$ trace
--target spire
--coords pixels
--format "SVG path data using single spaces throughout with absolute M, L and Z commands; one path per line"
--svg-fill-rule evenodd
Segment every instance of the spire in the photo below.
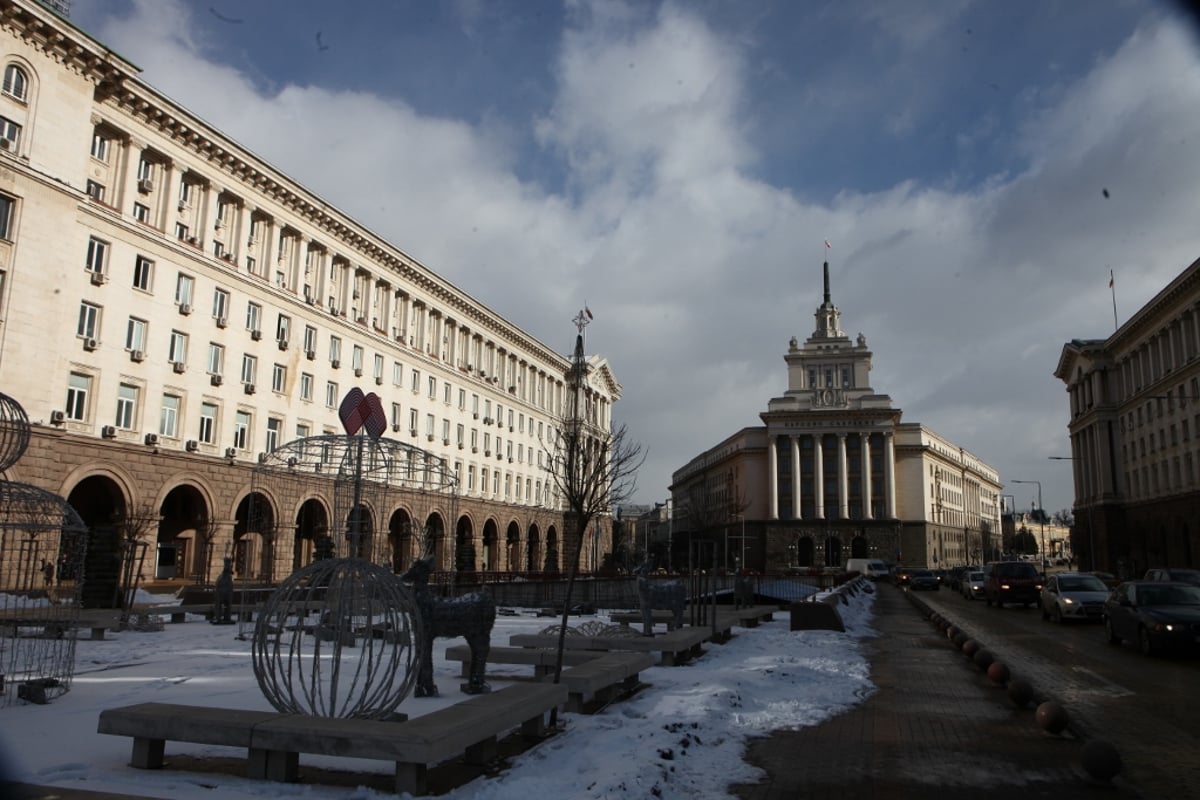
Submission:
M 844 332 L 840 329 L 840 312 L 831 300 L 829 268 L 829 263 L 827 259 L 823 264 L 824 295 L 822 304 L 815 313 L 816 327 L 813 336 L 817 338 L 841 338 L 845 336 Z
M 829 269 L 829 262 L 826 260 L 823 265 L 824 289 L 824 304 L 827 305 L 831 304 Z

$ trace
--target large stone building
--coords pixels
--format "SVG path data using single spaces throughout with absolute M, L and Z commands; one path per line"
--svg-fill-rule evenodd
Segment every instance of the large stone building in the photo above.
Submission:
M 1107 339 L 1072 340 L 1063 347 L 1055 374 L 1067 387 L 1070 406 L 1069 430 L 1075 491 L 1073 549 L 1081 565 L 1129 576 L 1141 575 L 1148 566 L 1200 567 L 1200 294 L 1200 263 L 1197 259 Z
M 561 505 L 549 479 L 546 446 L 565 409 L 571 359 L 519 328 L 139 79 L 138 68 L 43 6 L 26 0 L 2 0 L 0 18 L 0 390 L 22 403 L 34 425 L 28 454 L 8 476 L 65 496 L 93 530 L 88 574 L 102 576 L 132 539 L 149 542 L 144 575 L 183 580 L 204 580 L 222 557 L 232 557 L 240 576 L 271 582 L 310 560 L 327 534 L 340 553 L 338 534 L 352 520 L 372 558 L 399 568 L 427 546 L 437 552 L 441 569 L 554 570 L 560 563 Z M 387 418 L 388 456 L 456 477 L 451 487 L 405 482 L 378 504 L 336 509 L 332 476 L 339 466 L 313 461 L 314 480 L 290 483 L 258 478 L 257 467 L 294 441 L 342 435 L 339 406 L 351 388 L 378 395 Z M 602 357 L 590 358 L 588 381 L 590 423 L 608 431 L 620 387 Z M 608 542 L 584 543 L 584 568 L 609 549 Z
M 840 310 L 831 302 L 828 263 L 824 264 L 824 301 L 815 313 L 816 329 L 803 345 L 793 338 L 785 355 L 788 387 L 783 396 L 770 399 L 761 417 L 765 427 L 744 428 L 698 456 L 672 475 L 674 563 L 692 550 L 692 558 L 724 568 L 745 567 L 762 571 L 793 567 L 839 567 L 850 557 L 877 557 L 894 563 L 939 567 L 976 563 L 1000 553 L 999 474 L 980 459 L 919 423 L 903 423 L 889 396 L 874 392 L 869 383 L 872 354 L 862 333 L 852 340 L 841 330 Z

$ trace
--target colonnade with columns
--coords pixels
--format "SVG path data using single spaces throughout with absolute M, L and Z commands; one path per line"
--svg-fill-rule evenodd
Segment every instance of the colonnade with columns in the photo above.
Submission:
M 848 436 L 859 436 L 860 447 L 863 501 L 863 519 L 872 519 L 872 480 L 870 431 L 855 432 L 823 432 L 782 434 L 777 432 L 768 432 L 768 441 L 769 519 L 779 520 L 778 488 L 779 484 L 777 442 L 782 439 L 790 444 L 792 504 L 794 518 L 800 518 L 801 501 L 805 488 L 801 479 L 801 442 L 805 437 L 812 438 L 814 460 L 811 490 L 815 503 L 815 519 L 849 518 L 849 468 L 846 443 Z M 894 440 L 892 431 L 880 432 L 884 440 L 883 460 L 885 501 L 885 518 L 896 519 L 894 453 Z M 831 455 L 837 459 L 837 489 L 838 507 L 835 513 L 827 513 L 825 506 L 824 437 L 831 434 L 837 438 L 836 452 Z

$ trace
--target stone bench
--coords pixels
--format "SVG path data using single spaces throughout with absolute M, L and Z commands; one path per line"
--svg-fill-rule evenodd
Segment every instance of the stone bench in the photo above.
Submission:
M 673 631 L 648 637 L 642 636 L 594 636 L 572 635 L 564 637 L 564 648 L 572 650 L 616 652 L 622 651 L 660 653 L 659 663 L 667 667 L 684 663 L 701 652 L 701 645 L 713 636 L 708 626 L 686 626 Z M 541 648 L 557 648 L 559 636 L 552 634 L 515 634 L 510 636 L 509 644 L 518 647 Z
M 655 665 L 651 653 L 629 652 L 606 652 L 564 649 L 561 682 L 567 686 L 569 691 L 566 710 L 578 713 L 590 713 L 622 694 L 633 690 L 639 684 L 641 671 Z M 488 663 L 528 664 L 533 666 L 535 677 L 544 680 L 552 680 L 557 658 L 556 649 L 499 646 L 490 648 Z M 461 661 L 463 677 L 468 676 L 471 656 L 469 647 L 462 645 L 448 647 L 444 655 L 448 661 Z
M 641 611 L 622 611 L 609 614 L 611 621 L 627 627 L 632 625 L 643 626 Z M 651 619 L 652 625 L 665 624 L 669 632 L 675 629 L 675 618 L 673 613 L 668 610 L 656 609 L 651 611 Z M 685 608 L 684 619 L 688 619 L 688 612 Z
M 394 761 L 396 792 L 420 795 L 427 791 L 427 768 L 460 756 L 472 764 L 485 763 L 496 756 L 498 737 L 517 727 L 527 737 L 544 735 L 544 713 L 568 701 L 568 687 L 561 684 L 534 683 L 511 685 L 405 721 L 344 719 L 160 703 L 146 703 L 105 710 L 99 716 L 98 733 L 133 737 L 131 766 L 143 769 L 162 768 L 166 740 L 247 748 L 247 774 L 250 778 L 289 782 L 298 780 L 299 753 Z

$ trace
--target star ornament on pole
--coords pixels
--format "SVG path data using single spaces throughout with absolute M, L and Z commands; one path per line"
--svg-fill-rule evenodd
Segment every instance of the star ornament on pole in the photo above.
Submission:
M 583 331 L 593 319 L 593 315 L 589 308 L 585 305 L 583 309 L 581 309 L 573 320 L 572 320 L 577 328 L 578 332 L 582 334 Z

